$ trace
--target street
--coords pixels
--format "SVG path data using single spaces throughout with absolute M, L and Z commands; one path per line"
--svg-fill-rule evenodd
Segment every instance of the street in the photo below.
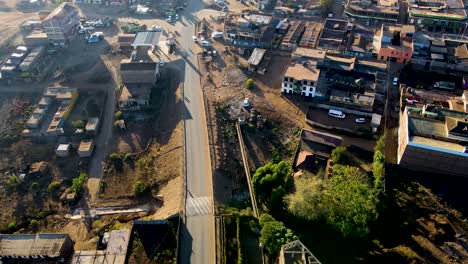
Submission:
M 185 111 L 184 115 L 185 123 L 185 139 L 186 193 L 184 222 L 181 229 L 180 258 L 180 263 L 206 264 L 215 262 L 215 239 L 214 231 L 212 178 L 210 160 L 208 137 L 202 91 L 200 85 L 200 78 L 196 53 L 193 50 L 194 44 L 192 38 L 194 34 L 197 21 L 193 15 L 203 7 L 203 2 L 199 0 L 192 0 L 188 4 L 180 22 L 184 25 L 179 38 L 179 43 L 186 54 L 183 58 L 185 62 L 185 68 L 180 70 L 183 74 Z

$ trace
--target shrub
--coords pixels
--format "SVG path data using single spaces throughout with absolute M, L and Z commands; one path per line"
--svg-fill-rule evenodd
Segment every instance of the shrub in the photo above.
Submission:
M 38 227 L 39 223 L 36 219 L 32 219 L 32 221 L 31 219 L 29 225 L 34 228 Z
M 73 121 L 72 124 L 75 128 L 80 129 L 84 128 L 85 126 L 85 124 L 83 120 L 75 120 L 77 121 Z
M 123 118 L 123 113 L 121 111 L 117 111 L 115 114 L 115 119 L 118 120 L 122 120 Z
M 73 182 L 71 187 L 72 191 L 76 193 L 77 195 L 81 194 L 84 189 L 87 179 L 88 175 L 86 174 L 88 173 L 82 172 L 77 178 L 73 179 Z
M 254 85 L 254 80 L 250 78 L 246 80 L 245 85 L 246 89 L 250 90 L 254 88 L 255 84 Z
M 114 127 L 118 128 L 120 123 L 119 120 L 116 120 L 114 123 Z
M 133 159 L 132 154 L 128 153 L 124 156 L 123 160 L 124 162 L 128 162 L 132 160 Z
M 347 153 L 346 152 L 346 148 L 342 146 L 339 146 L 332 151 L 331 155 L 331 159 L 334 165 L 335 164 L 348 165 L 350 161 L 350 159 Z
M 12 177 L 11 175 L 7 181 L 7 187 L 10 188 L 15 188 L 19 186 L 20 185 L 20 181 L 18 177 L 14 175 L 12 175 Z
M 118 161 L 122 159 L 120 155 L 116 153 L 112 153 L 110 156 L 110 159 L 114 161 Z
M 48 187 L 48 191 L 52 193 L 58 191 L 60 187 L 60 182 L 53 182 L 49 184 Z
M 17 228 L 17 226 L 15 222 L 10 222 L 8 225 L 8 230 L 11 232 L 15 231 Z
M 133 187 L 134 192 L 135 196 L 140 196 L 148 192 L 148 187 L 143 181 L 139 180 L 137 181 L 136 181 Z

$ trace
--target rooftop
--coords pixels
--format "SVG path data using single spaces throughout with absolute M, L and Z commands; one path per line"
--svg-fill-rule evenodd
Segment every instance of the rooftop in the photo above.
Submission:
M 93 148 L 94 144 L 93 140 L 82 140 L 80 143 L 78 150 L 80 152 L 85 152 L 89 151 Z
M 296 64 L 289 65 L 284 75 L 286 77 L 294 78 L 295 81 L 305 80 L 316 81 L 318 80 L 320 73 L 320 69 L 316 68 L 316 65 L 313 65 L 309 63 L 304 63 L 308 66 L 303 66 L 305 65 L 298 63 L 294 63 Z
M 322 50 L 307 48 L 299 47 L 294 50 L 293 55 L 297 57 L 301 57 L 313 59 L 323 60 L 325 57 L 326 52 Z
M 441 140 L 428 138 L 419 136 L 411 136 L 409 139 L 410 142 L 416 144 L 425 145 L 429 147 L 440 149 L 444 149 L 456 152 L 458 152 L 461 154 L 468 155 L 465 151 L 465 147 L 459 144 L 445 141 Z
M 266 49 L 255 48 L 250 57 L 248 61 L 249 64 L 256 66 L 258 66 L 262 60 L 266 52 Z
M 50 13 L 44 20 L 45 21 L 52 19 L 62 19 L 66 17 L 68 15 L 73 12 L 77 12 L 75 7 L 71 5 L 71 4 L 67 2 L 64 2 L 61 4 Z
M 134 48 L 139 47 L 152 47 L 156 46 L 159 42 L 160 37 L 162 32 L 148 31 L 144 32 L 138 32 L 135 37 L 133 41 L 132 45 Z
M 463 4 L 462 0 L 413 0 L 409 5 L 409 16 L 416 17 L 438 19 L 447 19 L 451 20 L 462 21 L 467 19 L 467 14 Z
M 57 257 L 61 255 L 63 248 L 65 244 L 71 238 L 66 234 L 20 234 L 8 235 L 0 234 L 0 257 L 5 256 L 42 256 Z

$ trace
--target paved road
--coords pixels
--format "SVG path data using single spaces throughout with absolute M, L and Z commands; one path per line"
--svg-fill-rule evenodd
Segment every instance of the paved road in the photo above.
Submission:
M 213 217 L 212 198 L 212 178 L 205 112 L 198 68 L 197 58 L 194 49 L 194 45 L 192 37 L 194 35 L 196 20 L 192 15 L 204 7 L 202 1 L 198 0 L 190 0 L 181 22 L 184 26 L 180 33 L 178 40 L 184 53 L 185 66 L 183 70 L 185 113 L 186 168 L 186 175 L 187 195 L 185 203 L 185 222 L 182 229 L 182 234 L 180 263 L 206 264 L 215 263 L 214 221 Z

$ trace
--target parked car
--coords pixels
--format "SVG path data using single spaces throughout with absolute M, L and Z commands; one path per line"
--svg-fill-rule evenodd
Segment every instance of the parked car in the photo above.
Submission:
M 211 43 L 209 41 L 203 40 L 202 39 L 201 44 L 206 47 L 210 47 L 211 45 Z
M 332 109 L 330 109 L 328 115 L 332 117 L 343 119 L 344 119 L 346 115 L 341 111 Z
M 166 66 L 165 65 L 165 61 L 164 60 L 160 60 L 159 62 L 159 66 L 162 67 Z
M 192 36 L 192 38 L 194 42 L 198 42 L 198 38 L 196 36 Z
M 223 36 L 223 32 L 218 31 L 214 31 L 211 35 L 211 36 L 213 39 L 218 38 L 222 38 Z
M 345 1 L 342 1 L 341 4 L 343 6 L 345 6 Z
M 357 118 L 356 117 L 355 122 L 360 124 L 365 123 L 365 118 Z
M 154 25 L 153 25 L 150 30 L 151 31 L 160 32 L 164 31 L 163 30 L 162 26 Z
M 243 107 L 250 107 L 250 102 L 249 98 L 245 98 L 242 104 Z
M 393 85 L 396 86 L 398 85 L 399 81 L 398 77 L 394 77 L 393 80 Z

